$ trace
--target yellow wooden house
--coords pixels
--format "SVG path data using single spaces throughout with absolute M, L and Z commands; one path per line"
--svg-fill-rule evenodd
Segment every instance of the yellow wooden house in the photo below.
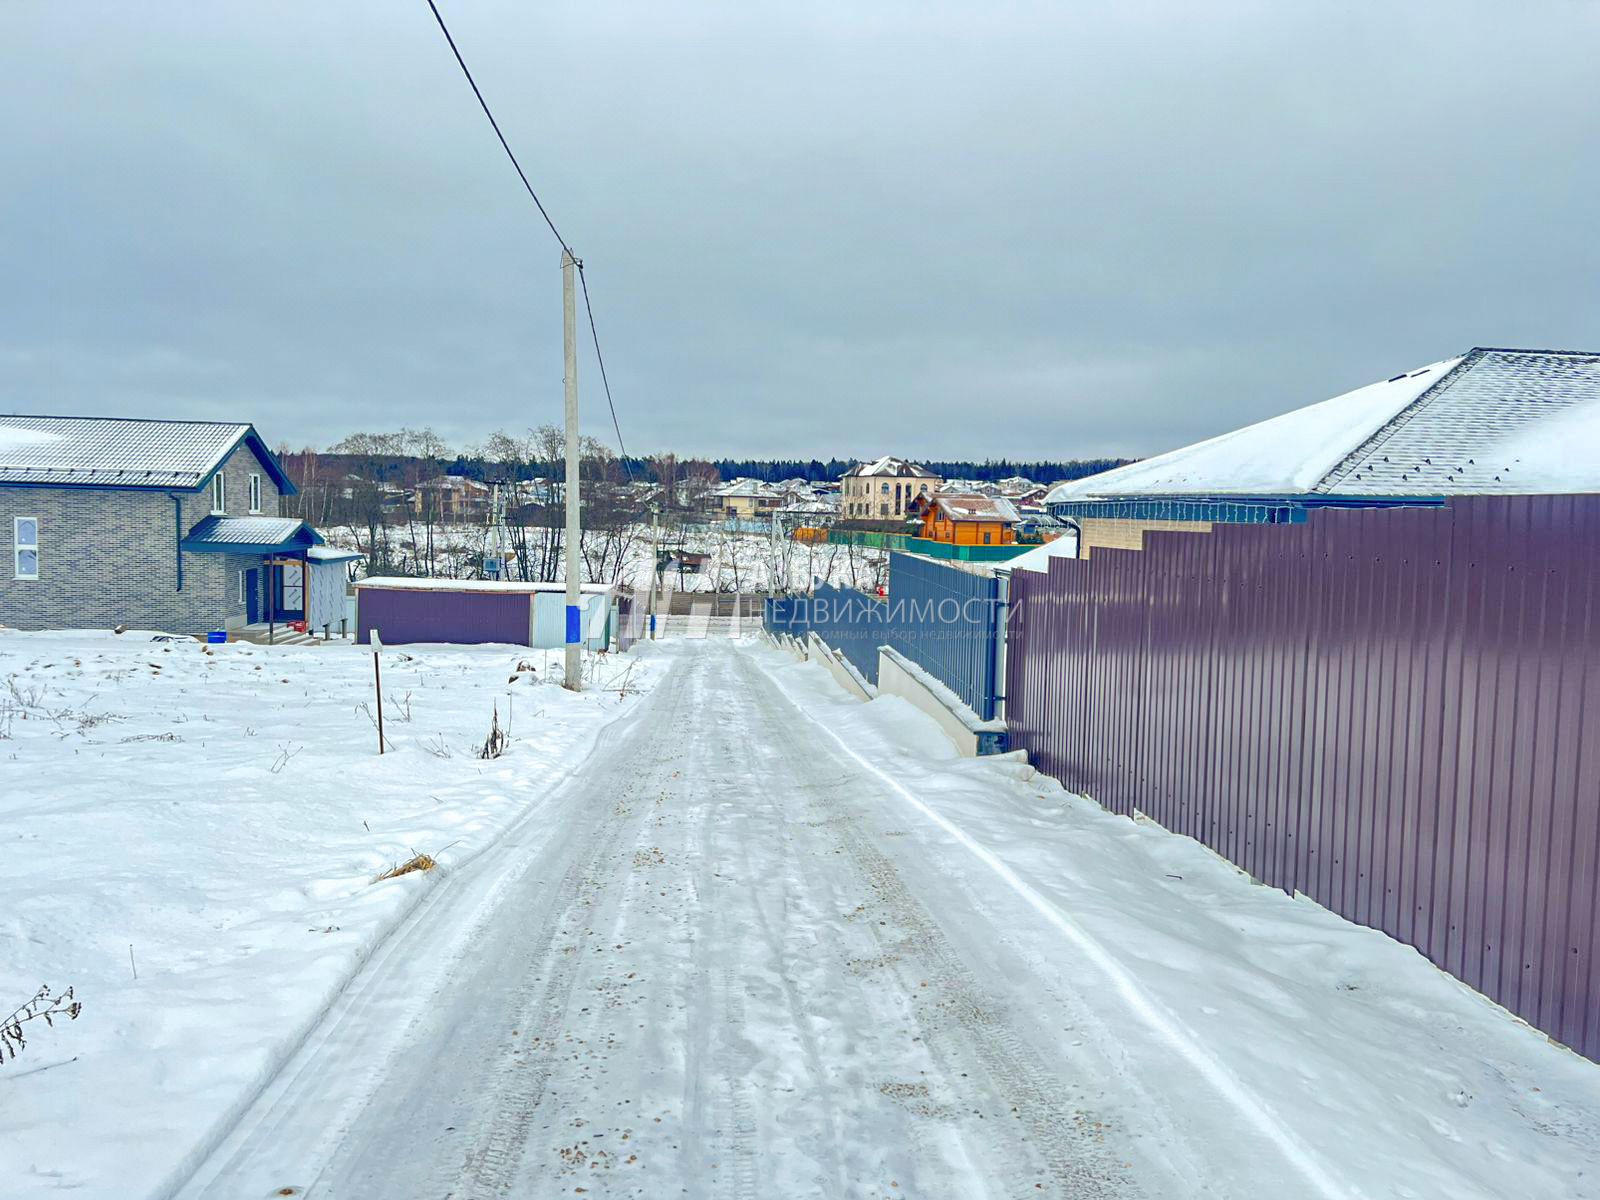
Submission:
M 958 545 L 1007 545 L 1016 542 L 1015 528 L 1021 517 L 1010 501 L 1002 497 L 977 494 L 939 494 L 913 502 L 913 514 L 920 522 L 920 536 L 931 540 Z

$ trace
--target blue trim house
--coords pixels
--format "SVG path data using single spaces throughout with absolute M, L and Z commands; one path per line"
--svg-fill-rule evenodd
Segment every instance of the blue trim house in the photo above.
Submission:
M 1214 523 L 1279 523 L 1303 521 L 1312 508 L 1441 505 L 1452 495 L 1600 491 L 1600 353 L 1478 348 L 1458 357 L 1438 362 L 1227 434 L 1090 477 L 1059 485 L 1045 499 L 1051 515 L 1079 526 L 1083 552 L 1097 547 L 1139 548 L 1144 530 L 1157 529 L 1205 531 Z
M 0 415 L 0 625 L 24 629 L 126 626 L 195 634 L 244 626 L 272 615 L 279 620 L 305 619 L 313 548 L 323 546 L 322 535 L 301 520 L 278 516 L 280 498 L 297 490 L 253 427 L 245 423 Z

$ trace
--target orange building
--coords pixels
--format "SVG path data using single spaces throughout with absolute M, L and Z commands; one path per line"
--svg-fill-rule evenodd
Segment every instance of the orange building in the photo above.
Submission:
M 973 494 L 937 494 L 927 499 L 914 501 L 913 512 L 921 521 L 920 537 L 957 545 L 1006 545 L 1016 542 L 1015 529 L 1021 517 L 1010 501 L 1002 497 Z

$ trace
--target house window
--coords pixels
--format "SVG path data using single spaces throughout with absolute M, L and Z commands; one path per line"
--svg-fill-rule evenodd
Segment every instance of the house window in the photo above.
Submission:
M 212 478 L 212 514 L 224 514 L 226 510 L 225 503 L 225 484 L 224 473 L 219 470 Z
M 35 580 L 39 578 L 39 525 L 37 517 L 15 517 L 14 522 L 14 578 L 21 580 Z
M 247 603 L 248 596 L 247 587 L 246 571 L 242 569 L 238 571 L 238 601 L 241 605 Z
M 261 502 L 262 498 L 261 478 L 260 474 L 252 473 L 249 477 L 249 512 L 253 514 L 259 514 L 262 510 Z

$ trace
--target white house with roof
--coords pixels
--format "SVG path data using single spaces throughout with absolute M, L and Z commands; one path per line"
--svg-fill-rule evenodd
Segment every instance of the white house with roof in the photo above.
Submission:
M 1476 349 L 1217 437 L 1054 488 L 1045 501 L 1052 515 L 1078 524 L 1085 553 L 1095 546 L 1140 547 L 1145 529 L 1207 529 L 1215 522 L 1276 522 L 1302 520 L 1309 508 L 1443 504 L 1449 496 L 1476 494 L 1544 494 L 1600 491 L 1600 353 L 1490 348 Z
M 220 422 L 0 415 L 0 625 L 23 629 L 126 626 L 196 634 L 241 628 L 270 618 L 336 628 L 343 615 L 343 581 L 350 555 L 325 549 L 322 537 L 302 520 L 279 516 L 279 496 L 294 494 L 294 485 L 251 425 Z
M 937 474 L 919 465 L 900 458 L 884 457 L 874 461 L 861 463 L 847 471 L 841 481 L 841 516 L 847 519 L 881 521 L 901 521 L 908 515 L 912 502 L 920 496 L 926 496 L 938 490 L 942 480 Z

